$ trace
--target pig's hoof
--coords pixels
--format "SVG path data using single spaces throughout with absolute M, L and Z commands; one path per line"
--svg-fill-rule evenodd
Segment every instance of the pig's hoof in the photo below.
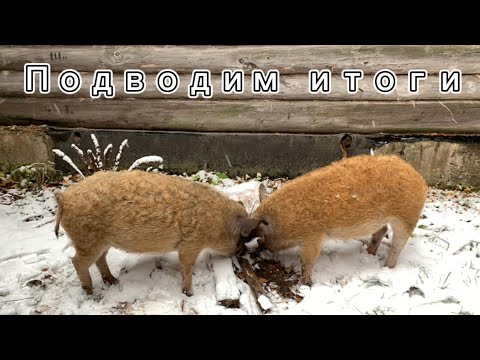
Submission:
M 307 279 L 305 278 L 302 279 L 302 284 L 310 287 L 312 286 L 312 279 L 310 278 Z
M 396 261 L 388 261 L 388 258 L 385 264 L 385 267 L 387 267 L 391 269 L 395 267 L 396 265 Z
M 193 291 L 190 289 L 182 288 L 182 293 L 189 297 L 193 296 Z
M 377 249 L 373 248 L 370 247 L 370 245 L 367 249 L 367 253 L 371 255 L 376 255 Z
M 82 287 L 88 296 L 89 295 L 93 295 L 93 288 L 87 287 Z
M 105 283 L 109 285 L 114 285 L 118 284 L 118 279 L 113 276 L 107 276 L 102 278 L 104 282 Z

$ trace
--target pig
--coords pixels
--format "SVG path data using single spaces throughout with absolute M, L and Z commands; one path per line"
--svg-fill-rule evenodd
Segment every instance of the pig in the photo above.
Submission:
M 225 256 L 232 256 L 243 244 L 249 233 L 258 225 L 258 221 L 251 219 L 242 205 L 228 198 L 220 192 L 205 184 L 197 183 L 180 177 L 150 173 L 139 170 L 132 171 L 100 171 L 56 194 L 58 205 L 55 228 L 57 238 L 60 224 L 70 239 L 76 251 L 72 261 L 82 285 L 87 294 L 93 294 L 92 280 L 88 268 L 95 262 L 105 284 L 116 284 L 117 280 L 110 271 L 106 258 L 108 250 L 112 246 L 128 252 L 141 253 L 163 253 L 178 250 L 182 277 L 182 292 L 188 296 L 192 296 L 192 269 L 200 252 L 207 248 Z
M 388 223 L 392 227 L 393 237 L 391 247 L 384 266 L 392 268 L 396 265 L 398 256 L 414 230 L 423 209 L 426 198 L 427 186 L 421 175 L 409 164 L 397 156 L 378 156 L 360 155 L 335 162 L 323 168 L 315 170 L 288 182 L 277 191 L 265 197 L 265 193 L 260 193 L 261 203 L 252 216 L 259 223 L 249 235 L 249 239 L 260 238 L 259 243 L 272 252 L 299 246 L 303 268 L 301 281 L 308 286 L 312 284 L 312 272 L 315 261 L 319 257 L 324 240 L 328 238 L 339 240 L 358 239 L 372 236 L 367 249 L 369 254 L 376 254 L 381 241 L 388 231 Z

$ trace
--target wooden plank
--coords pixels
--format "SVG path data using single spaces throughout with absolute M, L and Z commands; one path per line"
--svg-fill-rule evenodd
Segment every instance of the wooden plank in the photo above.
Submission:
M 233 266 L 231 258 L 217 255 L 211 255 L 207 259 L 207 263 L 213 274 L 215 282 L 215 289 L 217 302 L 222 305 L 228 308 L 240 308 L 240 292 L 237 286 L 237 278 L 234 272 Z
M 70 127 L 76 127 L 197 131 L 246 132 L 322 133 L 350 132 L 365 133 L 394 132 L 403 133 L 429 133 L 434 132 L 457 133 L 480 133 L 480 101 L 370 101 L 258 101 L 149 100 L 141 99 L 109 100 L 42 98 L 3 98 L 0 107 L 0 123 L 6 124 L 17 123 L 42 123 Z
M 225 69 L 243 69 L 247 71 L 254 69 L 277 69 L 286 74 L 308 73 L 309 69 L 320 69 L 329 68 L 338 75 L 344 69 L 361 69 L 367 74 L 372 74 L 381 69 L 387 68 L 399 74 L 405 74 L 412 69 L 425 69 L 431 73 L 437 73 L 442 69 L 459 69 L 465 74 L 480 74 L 480 46 L 474 45 L 439 45 L 433 46 L 413 45 L 405 46 L 401 45 L 331 46 L 321 46 L 0 46 L 0 70 L 14 70 L 23 71 L 24 64 L 28 62 L 50 62 L 53 71 L 60 71 L 70 68 L 80 71 L 93 71 L 97 69 L 110 69 L 116 72 L 122 72 L 127 69 L 139 69 L 152 74 L 169 67 L 180 73 L 190 73 L 195 69 L 208 69 L 218 74 Z
M 241 268 L 245 276 L 245 278 L 256 301 L 257 305 L 259 309 L 262 313 L 266 313 L 270 309 L 272 305 L 266 296 L 266 295 L 261 283 L 252 266 L 247 259 L 239 256 L 237 258 Z M 262 299 L 266 299 L 266 304 L 264 300 Z
M 480 79 L 478 75 L 466 75 L 462 77 L 462 94 L 440 94 L 439 89 L 439 77 L 431 74 L 426 80 L 420 81 L 419 94 L 409 94 L 408 89 L 408 75 L 398 75 L 397 89 L 389 94 L 381 94 L 373 87 L 373 76 L 366 75 L 359 83 L 360 91 L 356 94 L 347 94 L 347 82 L 338 75 L 332 75 L 331 94 L 310 94 L 309 89 L 309 83 L 308 74 L 302 75 L 280 75 L 280 90 L 278 94 L 253 94 L 250 75 L 245 76 L 244 94 L 224 94 L 221 90 L 221 75 L 212 75 L 213 100 L 255 99 L 290 100 L 381 100 L 443 100 L 447 99 L 466 100 L 480 99 Z M 25 95 L 24 90 L 24 72 L 0 71 L 0 97 L 37 97 L 41 98 L 52 97 L 60 97 L 71 98 L 82 97 L 86 98 L 90 97 L 90 89 L 93 79 L 93 73 L 81 73 L 82 79 L 82 86 L 78 93 L 71 95 L 67 95 L 61 92 L 58 87 L 58 72 L 52 73 L 51 82 L 52 88 L 50 94 L 42 94 L 38 93 Z M 115 99 L 129 98 L 156 99 L 188 99 L 188 86 L 191 81 L 191 75 L 187 74 L 180 75 L 179 89 L 173 94 L 167 96 L 156 89 L 156 74 L 146 74 L 146 89 L 142 94 L 128 95 L 124 94 L 124 78 L 122 74 L 114 74 L 114 83 L 116 90 Z

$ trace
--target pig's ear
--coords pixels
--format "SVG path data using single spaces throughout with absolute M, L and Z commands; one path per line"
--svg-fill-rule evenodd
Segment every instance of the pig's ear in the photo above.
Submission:
M 269 195 L 267 189 L 263 183 L 260 183 L 259 190 L 259 200 L 261 204 L 268 196 Z
M 248 218 L 241 218 L 240 221 L 240 233 L 242 237 L 249 237 L 252 231 L 257 228 L 259 224 L 263 222 L 265 223 L 262 219 Z

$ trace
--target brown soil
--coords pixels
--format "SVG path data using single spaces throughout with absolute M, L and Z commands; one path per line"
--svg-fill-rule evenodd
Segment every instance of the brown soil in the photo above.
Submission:
M 255 251 L 249 254 L 252 260 L 251 264 L 256 276 L 258 277 L 258 282 L 262 284 L 263 291 L 267 294 L 275 292 L 284 299 L 292 299 L 299 303 L 303 300 L 303 297 L 291 290 L 296 287 L 300 280 L 300 276 L 292 267 L 285 267 L 280 263 L 272 259 L 266 259 L 260 255 L 265 252 L 269 251 L 259 246 Z M 245 281 L 245 276 L 240 269 L 236 274 L 243 281 Z M 246 253 L 246 246 L 243 251 L 239 256 Z

